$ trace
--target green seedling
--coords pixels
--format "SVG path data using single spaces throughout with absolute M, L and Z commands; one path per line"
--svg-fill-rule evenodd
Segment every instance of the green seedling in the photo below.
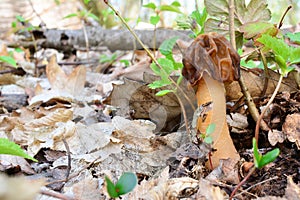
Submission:
M 254 164 L 256 168 L 260 169 L 264 167 L 268 164 L 274 161 L 278 156 L 280 152 L 281 151 L 277 148 L 272 150 L 264 155 L 261 154 L 258 150 L 257 143 L 256 145 L 256 140 L 254 137 L 252 142 L 253 144 L 253 150 Z
M 134 189 L 137 184 L 137 177 L 134 173 L 130 172 L 124 172 L 119 179 L 115 185 L 106 175 L 105 178 L 107 186 L 107 191 L 110 197 L 112 198 L 116 198 L 121 196 L 130 192 Z
M 37 160 L 27 154 L 22 150 L 20 146 L 9 140 L 5 138 L 0 138 L 0 154 L 5 154 L 19 156 L 24 158 L 29 159 L 35 162 L 39 162 Z
M 164 87 L 172 85 L 172 83 L 169 76 L 177 70 L 181 70 L 183 66 L 183 64 L 175 61 L 173 57 L 173 55 L 172 51 L 175 45 L 178 38 L 179 37 L 174 37 L 164 41 L 159 48 L 160 53 L 166 57 L 157 59 L 158 63 L 160 64 L 161 68 L 159 67 L 154 63 L 153 62 L 150 66 L 154 73 L 158 76 L 160 76 L 160 80 L 155 81 L 152 83 L 148 85 L 151 89 L 155 89 Z M 175 92 L 176 91 L 175 87 L 174 89 L 167 89 L 159 91 L 156 95 L 158 96 L 162 96 L 167 94 L 171 92 Z M 178 86 L 182 80 L 182 76 L 181 73 L 178 73 L 179 77 L 177 81 Z
M 209 126 L 207 128 L 205 133 L 200 135 L 203 139 L 204 142 L 208 144 L 212 144 L 213 140 L 212 136 L 210 135 L 215 131 L 216 125 L 214 124 L 209 124 Z

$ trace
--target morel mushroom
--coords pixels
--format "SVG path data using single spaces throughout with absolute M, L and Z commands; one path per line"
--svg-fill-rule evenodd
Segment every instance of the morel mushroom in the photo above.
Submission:
M 239 76 L 240 57 L 225 37 L 216 33 L 200 34 L 187 49 L 183 59 L 184 67 L 182 71 L 183 76 L 189 81 L 191 85 L 197 87 L 196 91 L 196 95 L 198 107 L 200 106 L 211 105 L 205 115 L 200 115 L 197 122 L 197 131 L 204 134 L 209 124 L 215 124 L 215 129 L 211 136 L 213 140 L 213 148 L 217 150 L 211 156 L 213 168 L 218 167 L 220 159 L 226 159 L 230 158 L 236 160 L 240 159 L 230 136 L 226 119 L 226 104 L 224 82 L 229 83 L 233 81 L 238 80 Z

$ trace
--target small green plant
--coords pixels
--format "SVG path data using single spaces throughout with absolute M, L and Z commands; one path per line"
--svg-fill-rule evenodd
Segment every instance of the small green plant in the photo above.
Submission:
M 5 154 L 19 156 L 24 158 L 29 159 L 33 161 L 38 162 L 37 160 L 27 154 L 22 150 L 20 146 L 9 140 L 5 138 L 0 138 L 0 154 Z
M 260 169 L 264 167 L 268 164 L 274 161 L 278 156 L 280 152 L 281 151 L 277 148 L 276 148 L 269 152 L 264 155 L 261 154 L 258 150 L 257 143 L 256 145 L 256 140 L 254 137 L 252 142 L 253 144 L 253 148 L 254 166 L 259 169 Z
M 207 128 L 206 129 L 205 133 L 201 133 L 200 136 L 200 138 L 202 138 L 204 142 L 208 144 L 212 144 L 213 140 L 213 137 L 212 139 L 211 134 L 215 131 L 216 125 L 214 124 L 209 124 Z
M 155 15 L 151 16 L 150 19 L 150 23 L 155 26 L 156 26 L 161 19 L 160 14 L 161 13 L 164 11 L 174 12 L 177 13 L 181 13 L 180 9 L 179 9 L 181 5 L 178 1 L 174 1 L 169 5 L 157 5 L 152 2 L 147 4 L 143 5 L 143 7 L 148 8 L 154 11 Z
M 174 37 L 164 41 L 159 48 L 160 53 L 166 57 L 157 59 L 157 62 L 160 64 L 161 68 L 159 67 L 154 63 L 153 62 L 150 66 L 153 71 L 156 75 L 160 77 L 160 80 L 155 81 L 152 83 L 148 85 L 151 89 L 163 88 L 164 87 L 173 85 L 170 79 L 170 75 L 176 71 L 176 70 L 180 70 L 183 68 L 183 64 L 175 61 L 173 57 L 173 55 L 172 51 L 175 45 L 178 38 L 179 37 Z M 155 95 L 159 96 L 162 96 L 167 94 L 170 92 L 176 92 L 176 88 L 172 89 L 165 89 L 160 91 Z M 177 80 L 177 85 L 179 85 L 183 78 L 180 72 L 177 75 L 179 76 Z
M 127 172 L 123 173 L 115 185 L 106 175 L 105 178 L 106 182 L 107 190 L 108 193 L 111 198 L 115 198 L 120 197 L 120 196 L 130 192 L 134 189 L 137 184 L 137 178 L 135 174 L 131 172 Z
M 157 5 L 152 2 L 145 5 L 143 5 L 143 7 L 151 9 L 155 14 L 155 15 L 150 16 L 150 23 L 155 26 L 154 31 L 153 46 L 154 52 L 156 48 L 156 46 L 155 48 L 156 38 L 156 32 L 157 24 L 161 21 L 163 20 L 160 15 L 162 12 L 166 11 L 178 13 L 182 13 L 181 12 L 179 8 L 181 5 L 178 1 L 174 1 L 169 5 Z
M 244 178 L 236 187 L 232 192 L 229 199 L 232 199 L 235 194 L 238 190 L 249 178 L 254 172 L 256 169 L 260 169 L 264 167 L 268 164 L 272 162 L 279 156 L 280 152 L 281 151 L 277 148 L 273 149 L 273 150 L 268 152 L 264 155 L 261 154 L 258 150 L 258 146 L 255 138 L 253 138 L 252 142 L 253 148 L 252 146 L 253 151 L 254 165 L 250 170 L 249 172 Z

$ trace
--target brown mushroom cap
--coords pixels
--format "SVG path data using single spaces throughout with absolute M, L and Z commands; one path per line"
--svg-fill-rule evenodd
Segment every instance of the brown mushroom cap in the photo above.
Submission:
M 231 82 L 239 79 L 240 73 L 240 57 L 227 39 L 223 36 L 219 34 L 212 32 L 213 33 L 203 34 L 198 36 L 188 48 L 184 56 L 183 61 L 184 67 L 182 71 L 183 76 L 193 85 L 196 85 L 198 81 L 202 78 L 204 72 L 208 73 L 212 78 L 221 82 Z

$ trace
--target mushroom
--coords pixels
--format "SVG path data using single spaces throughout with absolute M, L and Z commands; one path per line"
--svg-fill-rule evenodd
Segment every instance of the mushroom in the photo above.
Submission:
M 226 104 L 224 83 L 229 83 L 233 81 L 238 80 L 239 76 L 240 57 L 225 37 L 219 34 L 211 32 L 213 33 L 203 34 L 198 36 L 187 49 L 183 58 L 184 67 L 182 71 L 183 76 L 187 79 L 192 86 L 196 87 L 196 96 L 198 107 L 202 106 L 203 107 L 208 106 L 205 114 L 199 116 L 197 123 L 197 131 L 204 134 L 209 124 L 215 124 L 215 129 L 211 136 L 213 140 L 213 148 L 217 150 L 212 155 L 211 159 L 213 168 L 218 167 L 220 159 L 232 159 L 236 161 L 240 158 L 233 144 L 233 142 L 230 136 L 226 119 Z

